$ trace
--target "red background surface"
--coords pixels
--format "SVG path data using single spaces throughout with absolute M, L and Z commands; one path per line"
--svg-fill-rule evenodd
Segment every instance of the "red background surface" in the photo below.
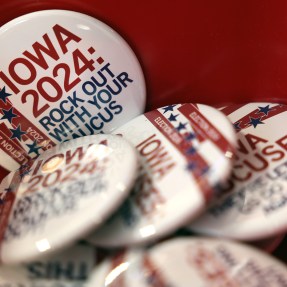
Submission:
M 140 60 L 145 74 L 148 91 L 148 110 L 157 107 L 172 103 L 191 102 L 214 104 L 233 102 L 246 102 L 262 100 L 287 103 L 287 1 L 249 0 L 184 0 L 172 1 L 98 0 L 11 0 L 1 3 L 0 25 L 16 17 L 26 13 L 39 10 L 56 8 L 73 10 L 91 15 L 107 23 L 122 35 L 132 47 Z M 276 251 L 278 256 L 286 258 L 287 241 Z M 0 169 L 0 177 L 7 173 Z

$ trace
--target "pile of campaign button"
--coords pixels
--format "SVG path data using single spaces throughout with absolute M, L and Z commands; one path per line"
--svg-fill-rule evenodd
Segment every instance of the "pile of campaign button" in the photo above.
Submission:
M 287 287 L 287 267 L 266 254 L 275 250 L 287 231 L 287 164 L 286 160 L 287 142 L 287 105 L 275 103 L 218 104 L 216 108 L 201 104 L 189 103 L 173 104 L 144 113 L 146 94 L 144 76 L 136 56 L 124 39 L 108 26 L 95 18 L 76 12 L 60 10 L 45 10 L 24 15 L 0 27 L 0 270 L 0 287 L 98 287 L 190 287 Z M 263 251 L 258 251 L 247 245 L 256 246 Z M 244 241 L 245 245 L 231 241 Z
M 287 164 L 286 160 L 287 142 L 287 126 L 284 124 L 287 119 L 287 106 L 282 104 L 268 103 L 251 103 L 243 105 L 232 105 L 222 108 L 221 111 L 225 113 L 234 125 L 237 132 L 238 139 L 234 165 L 230 179 L 224 188 L 229 193 L 214 203 L 205 214 L 190 224 L 189 228 L 194 231 L 208 235 L 219 236 L 247 241 L 260 240 L 287 232 Z
M 136 178 L 138 159 L 134 148 L 123 138 L 113 135 L 93 135 L 66 142 L 46 151 L 35 160 L 22 167 L 16 172 L 12 172 L 1 184 L 0 224 L 1 228 L 0 260 L 4 263 L 13 263 L 26 262 L 58 250 L 74 242 L 85 235 L 94 228 L 102 224 L 105 220 L 123 201 L 127 196 Z
M 190 286 L 199 287 L 204 286 L 211 287 L 252 287 L 256 286 L 265 287 L 280 287 L 287 286 L 287 277 L 286 266 L 266 254 L 246 245 L 224 240 L 203 238 L 179 238 L 166 241 L 146 250 L 131 250 L 119 254 L 106 260 L 95 269 L 87 283 L 87 287 L 117 286 L 118 287 L 165 287 L 169 286 L 176 287 L 185 287 Z
M 108 286 L 129 287 L 165 286 L 182 287 L 190 286 L 191 274 L 194 286 L 246 287 L 261 286 L 275 287 L 287 286 L 287 268 L 272 258 L 249 247 L 221 239 L 201 238 L 190 231 L 202 232 L 192 227 L 205 217 L 204 210 L 235 193 L 231 190 L 226 196 L 227 188 L 234 177 L 236 169 L 246 170 L 238 164 L 245 162 L 249 168 L 254 162 L 246 156 L 240 162 L 239 152 L 247 153 L 247 142 L 256 158 L 266 153 L 281 164 L 281 153 L 275 147 L 275 143 L 284 149 L 286 136 L 282 136 L 282 130 L 272 129 L 268 145 L 266 138 L 257 127 L 252 125 L 253 114 L 260 114 L 262 108 L 268 114 L 267 108 L 274 112 L 267 118 L 261 118 L 262 125 L 268 123 L 267 119 L 284 115 L 286 106 L 273 104 L 255 104 L 221 108 L 221 111 L 202 104 L 177 104 L 163 107 L 139 116 L 117 129 L 110 135 L 94 135 L 71 140 L 46 151 L 7 176 L 0 184 L 1 239 L 0 256 L 2 263 L 6 264 L 26 262 L 30 268 L 3 266 L 3 282 L 13 284 L 21 280 L 28 286 L 40 283 L 44 286 Z M 52 256 L 81 238 L 85 238 L 86 244 L 92 249 L 106 248 L 104 257 L 109 257 L 80 280 L 73 277 L 73 268 L 68 264 L 66 268 L 49 266 L 46 272 L 34 262 L 45 262 L 45 256 Z M 251 244 L 267 252 L 273 252 L 284 236 L 285 229 L 281 227 L 265 234 L 262 239 Z M 61 274 L 61 270 L 76 280 L 47 280 L 43 278 L 28 279 L 27 270 L 36 276 Z M 241 121 L 224 116 L 227 112 L 239 110 L 248 106 L 248 123 L 241 110 Z M 228 215 L 230 221 L 238 222 L 239 227 L 248 225 L 248 218 L 241 222 L 234 216 Z M 193 221 L 185 233 L 174 231 Z M 236 237 L 232 234 L 215 234 L 220 237 Z M 258 228 L 264 219 L 256 217 Z M 281 171 L 271 160 L 270 167 Z M 237 239 L 249 240 L 246 234 Z M 219 233 L 224 226 L 217 225 Z M 238 122 L 242 128 L 239 132 Z M 2 272 L 0 266 L 0 280 Z
M 118 212 L 111 217 L 105 225 L 86 239 L 98 246 L 109 247 L 115 247 L 146 243 L 150 243 L 171 233 L 199 215 L 216 194 L 216 186 L 226 181 L 229 176 L 232 165 L 232 157 L 236 141 L 235 133 L 231 124 L 223 114 L 215 109 L 206 105 L 184 104 L 178 104 L 164 107 L 147 113 L 138 117 L 113 132 L 130 141 L 136 148 L 140 157 L 141 165 L 137 181 L 130 195 Z
M 76 12 L 60 10 L 46 10 L 28 14 L 15 19 L 0 28 L 0 154 L 1 166 L 11 171 L 16 169 L 49 148 L 70 139 L 103 132 L 108 133 L 144 112 L 146 96 L 144 76 L 139 63 L 134 53 L 122 37 L 108 26 L 95 18 Z

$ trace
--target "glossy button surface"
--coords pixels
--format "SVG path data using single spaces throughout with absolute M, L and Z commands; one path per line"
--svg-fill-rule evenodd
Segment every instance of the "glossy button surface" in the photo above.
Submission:
M 233 152 L 235 143 L 235 135 L 232 125 L 222 113 L 211 107 L 204 105 L 182 104 L 168 106 L 152 111 L 140 116 L 113 132 L 121 135 L 135 146 L 141 159 L 141 169 L 136 183 L 130 196 L 125 202 L 118 212 L 111 217 L 104 226 L 88 238 L 89 241 L 101 246 L 119 246 L 149 242 L 169 234 L 199 214 L 216 194 L 216 186 L 227 179 L 231 169 Z
M 15 170 L 19 165 L 24 164 L 47 149 L 61 142 L 74 138 L 103 132 L 108 133 L 144 112 L 145 102 L 145 82 L 141 68 L 135 55 L 129 46 L 121 36 L 104 23 L 87 15 L 70 11 L 58 10 L 48 10 L 28 14 L 15 19 L 0 28 L 0 126 L 1 130 L 0 139 L 0 155 L 1 165 L 10 170 Z
M 231 178 L 225 188 L 229 193 L 213 205 L 210 208 L 204 215 L 190 225 L 191 229 L 197 232 L 207 234 L 245 240 L 257 240 L 275 236 L 280 233 L 284 233 L 287 229 L 287 185 L 286 178 L 287 164 L 286 160 L 287 142 L 287 127 L 285 123 L 287 119 L 287 106 L 274 103 L 252 103 L 244 105 L 232 105 L 222 108 L 221 111 L 225 113 L 233 123 L 238 135 L 237 149 L 236 153 L 234 166 Z
M 287 271 L 286 266 L 270 256 L 246 245 L 241 244 L 234 242 L 217 239 L 199 238 L 180 238 L 166 241 L 155 246 L 148 250 L 138 251 L 132 250 L 107 260 L 98 268 L 92 273 L 87 285 L 88 287 L 117 286 L 121 286 L 131 287 L 136 285 L 141 287 L 156 286 L 166 286 L 181 287 L 192 286 L 196 287 L 207 286 L 234 287 L 246 287 L 261 286 L 278 287 L 285 286 L 287 281 Z
M 42 255 L 51 253 L 70 244 L 90 231 L 96 228 L 121 204 L 128 194 L 135 180 L 137 168 L 137 158 L 135 149 L 123 139 L 114 135 L 96 135 L 69 141 L 45 152 L 30 165 L 23 166 L 15 173 L 11 173 L 1 185 L 1 260 L 5 263 L 13 263 L 29 261 Z

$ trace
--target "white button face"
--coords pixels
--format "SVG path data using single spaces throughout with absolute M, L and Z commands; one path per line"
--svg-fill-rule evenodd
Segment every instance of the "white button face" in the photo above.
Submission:
M 43 258 L 39 259 L 24 265 L 8 266 L 4 265 L 0 266 L 0 282 L 1 286 L 23 286 L 28 287 L 33 286 L 54 287 L 52 286 L 73 287 L 78 287 L 83 286 L 84 282 L 88 279 L 97 262 L 97 250 L 91 246 L 78 244 L 62 252 Z
M 0 207 L 1 215 L 1 262 L 8 263 L 25 262 L 57 250 L 71 243 L 85 235 L 92 229 L 97 228 L 123 201 L 127 196 L 135 180 L 138 165 L 136 151 L 131 145 L 119 136 L 111 135 L 95 135 L 69 141 L 61 144 L 43 153 L 32 165 L 22 166 L 14 175 L 10 181 L 6 180 L 1 184 L 1 203 Z
M 127 124 L 114 131 L 115 134 L 120 134 L 135 146 L 141 159 L 141 167 L 137 181 L 130 196 L 116 214 L 100 229 L 88 238 L 89 241 L 101 246 L 119 246 L 149 242 L 168 234 L 172 232 L 199 214 L 214 195 L 216 186 L 227 179 L 232 165 L 231 160 L 236 140 L 232 125 L 224 115 L 213 108 L 204 105 L 180 104 L 161 108 L 138 117 Z
M 181 287 L 193 286 L 196 287 L 202 286 L 237 287 L 251 287 L 258 286 L 279 287 L 287 285 L 287 275 L 286 266 L 269 256 L 253 248 L 238 243 L 221 240 L 201 238 L 180 238 L 167 241 L 157 245 L 146 251 L 130 251 L 106 261 L 97 268 L 92 274 L 86 287 L 118 286 L 132 287 L 137 286 L 142 287 L 157 286 L 162 287 L 166 286 Z
M 230 180 L 226 187 L 227 191 L 232 192 L 225 196 L 211 207 L 204 215 L 194 222 L 192 222 L 189 228 L 197 232 L 211 235 L 222 236 L 236 239 L 247 240 L 258 240 L 274 236 L 287 230 L 287 164 L 286 160 L 287 142 L 287 126 L 285 123 L 287 119 L 287 106 L 274 103 L 250 103 L 252 104 L 228 106 L 221 110 L 226 113 L 237 131 L 238 139 L 237 150 L 232 175 Z
M 83 14 L 70 11 L 56 10 L 48 10 L 28 14 L 15 19 L 0 28 L 0 153 L 1 165 L 10 170 L 14 170 L 20 165 L 47 149 L 66 140 L 102 132 L 108 133 L 144 112 L 146 94 L 144 77 L 137 58 L 126 42 L 114 31 L 110 27 L 94 18 Z

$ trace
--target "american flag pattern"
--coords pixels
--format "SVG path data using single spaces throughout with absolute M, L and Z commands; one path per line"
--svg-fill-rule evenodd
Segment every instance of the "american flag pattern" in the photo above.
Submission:
M 257 108 L 256 109 L 252 109 L 249 113 L 240 118 L 233 121 L 234 129 L 235 127 L 236 132 L 240 132 L 240 131 L 252 126 L 255 128 L 259 125 L 265 124 L 265 122 L 264 121 L 275 116 L 287 111 L 287 105 L 280 104 L 276 104 L 274 105 L 266 103 L 266 104 L 262 103 L 264 104 L 259 104 Z M 239 105 L 233 105 L 221 108 L 221 112 L 228 116 L 239 110 L 245 106 L 246 105 L 242 105 L 238 104 Z
M 238 148 L 236 152 L 235 161 L 227 189 L 227 194 L 213 205 L 209 209 L 205 214 L 191 224 L 189 228 L 194 231 L 206 234 L 215 234 L 246 241 L 257 240 L 268 237 L 286 230 L 286 221 L 280 219 L 286 218 L 286 175 L 280 170 L 285 171 L 286 161 L 286 126 L 285 122 L 287 113 L 287 105 L 277 103 L 257 102 L 256 103 L 229 105 L 219 109 L 228 116 L 233 125 L 238 137 Z M 247 141 L 247 135 L 262 139 L 262 141 L 256 142 Z M 271 151 L 280 155 L 280 157 L 271 157 L 273 153 L 265 154 L 266 148 L 270 148 Z
M 24 116 L 19 110 L 14 107 L 9 98 L 12 94 L 8 92 L 5 86 L 0 90 L 0 149 L 6 154 L 10 157 L 19 165 L 25 164 L 29 159 L 37 157 L 41 152 L 47 149 L 49 145 L 54 146 L 55 144 L 43 133 Z M 38 135 L 35 139 L 31 131 Z
M 146 114 L 145 115 L 152 124 L 162 132 L 167 138 L 187 160 L 186 170 L 190 172 L 196 179 L 203 193 L 206 200 L 209 201 L 214 195 L 215 186 L 218 182 L 218 178 L 212 178 L 212 173 L 211 166 L 215 165 L 214 158 L 211 157 L 212 151 L 220 151 L 222 155 L 222 160 L 230 160 L 224 156 L 228 152 L 233 155 L 234 148 L 217 129 L 200 111 L 197 105 L 190 104 L 177 105 L 170 105 L 151 112 Z M 191 119 L 190 114 L 196 115 L 196 117 L 200 117 L 207 130 L 212 131 L 216 138 L 211 138 L 209 134 L 192 118 Z M 176 133 L 177 137 L 173 134 Z M 172 133 L 169 128 L 173 131 Z

